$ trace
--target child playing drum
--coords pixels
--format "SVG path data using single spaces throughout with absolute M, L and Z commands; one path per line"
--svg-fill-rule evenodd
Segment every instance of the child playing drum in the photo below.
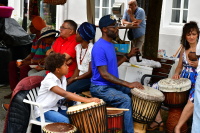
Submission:
M 41 83 L 41 85 L 36 102 L 42 104 L 44 111 L 44 116 L 46 121 L 51 122 L 57 122 L 70 123 L 66 113 L 67 109 L 66 106 L 61 105 L 63 98 L 65 98 L 68 100 L 72 100 L 82 102 L 100 102 L 100 99 L 96 98 L 88 98 L 82 97 L 73 93 L 69 92 L 65 90 L 67 84 L 65 75 L 68 73 L 68 67 L 66 63 L 65 55 L 63 53 L 62 55 L 58 53 L 51 53 L 45 60 L 45 65 L 46 69 L 50 71 L 45 78 Z M 39 114 L 39 110 L 36 106 L 35 111 L 35 115 L 37 120 L 40 120 Z

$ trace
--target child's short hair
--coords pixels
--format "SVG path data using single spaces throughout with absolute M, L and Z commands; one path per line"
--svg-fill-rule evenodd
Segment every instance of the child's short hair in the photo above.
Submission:
M 50 55 L 46 57 L 45 62 L 45 68 L 51 72 L 55 72 L 56 68 L 60 68 L 65 62 L 66 61 L 65 54 L 55 53 L 51 53 Z

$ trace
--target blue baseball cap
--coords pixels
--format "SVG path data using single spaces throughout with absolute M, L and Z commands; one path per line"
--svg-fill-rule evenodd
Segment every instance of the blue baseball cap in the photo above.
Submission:
M 106 15 L 101 18 L 99 22 L 99 28 L 102 29 L 104 27 L 106 27 L 114 23 L 116 23 L 116 20 L 114 16 L 110 14 L 108 15 Z
M 85 22 L 83 23 L 82 23 L 78 29 L 78 32 L 83 39 L 83 40 L 88 41 L 94 38 L 96 33 L 96 26 L 93 24 L 87 23 L 89 22 Z

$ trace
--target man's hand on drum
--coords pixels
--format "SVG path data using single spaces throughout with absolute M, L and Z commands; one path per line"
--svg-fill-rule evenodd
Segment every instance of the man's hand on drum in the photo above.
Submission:
M 180 75 L 178 74 L 174 74 L 172 77 L 172 79 L 179 79 L 180 77 Z
M 100 99 L 98 98 L 89 98 L 89 102 L 93 102 L 100 103 Z
M 137 82 L 133 82 L 128 84 L 130 85 L 127 87 L 132 88 L 144 89 L 143 85 L 141 83 Z

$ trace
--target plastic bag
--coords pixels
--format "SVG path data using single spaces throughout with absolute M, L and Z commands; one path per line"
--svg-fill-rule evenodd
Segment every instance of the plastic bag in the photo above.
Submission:
M 30 36 L 18 23 L 15 19 L 11 18 L 0 18 L 0 40 L 3 40 L 5 44 L 7 47 L 16 46 L 27 45 L 33 42 L 32 41 L 32 40 Z
M 134 56 L 130 58 L 129 62 L 134 65 L 138 65 L 147 66 L 154 68 L 160 68 L 161 67 L 161 63 L 153 60 L 149 60 L 144 58 L 142 58 L 142 62 L 137 62 L 136 57 Z

